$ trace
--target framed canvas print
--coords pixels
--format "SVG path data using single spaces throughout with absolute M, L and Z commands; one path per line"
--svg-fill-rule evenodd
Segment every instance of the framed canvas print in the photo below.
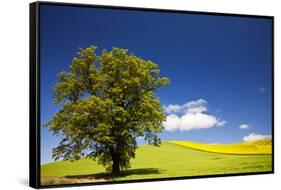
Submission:
M 152 181 L 224 176 L 262 174 L 274 173 L 273 153 L 274 135 L 273 61 L 274 57 L 273 41 L 273 16 L 265 16 L 215 13 L 92 5 L 43 2 L 30 3 L 30 186 L 36 188 Z

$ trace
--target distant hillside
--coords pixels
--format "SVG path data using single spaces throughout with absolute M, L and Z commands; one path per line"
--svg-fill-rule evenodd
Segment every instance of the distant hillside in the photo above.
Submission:
M 272 154 L 272 140 L 270 139 L 267 139 L 258 141 L 250 142 L 245 142 L 233 144 L 206 144 L 194 142 L 186 141 L 168 141 L 171 143 L 175 144 L 194 149 L 203 151 L 216 153 L 233 154 Z
M 244 142 L 244 144 L 250 144 L 259 145 L 272 146 L 272 139 L 265 139 L 263 140 L 256 141 L 250 142 Z
M 205 151 L 197 150 L 184 146 L 180 146 L 175 143 L 162 142 L 161 146 L 157 147 L 149 145 L 142 145 L 137 149 L 135 159 L 130 160 L 132 167 L 128 170 L 123 172 L 122 176 L 112 176 L 104 171 L 106 170 L 95 161 L 88 159 L 82 159 L 74 162 L 66 161 L 59 161 L 47 164 L 41 165 L 41 184 L 44 185 L 65 184 L 97 182 L 106 181 L 114 181 L 161 178 L 171 177 L 190 176 L 209 175 L 254 172 L 267 172 L 272 170 L 272 158 L 270 154 L 264 155 L 244 155 L 230 154 L 212 153 Z M 262 142 L 257 142 L 255 143 L 244 143 L 236 145 L 230 145 L 230 147 L 240 147 L 240 151 L 247 148 L 245 147 L 255 147 L 251 144 L 258 144 Z M 199 143 L 193 143 L 192 146 L 198 148 Z M 214 146 L 205 144 L 205 148 Z M 229 145 L 220 145 L 220 147 L 228 147 Z M 191 142 L 186 145 L 191 146 Z

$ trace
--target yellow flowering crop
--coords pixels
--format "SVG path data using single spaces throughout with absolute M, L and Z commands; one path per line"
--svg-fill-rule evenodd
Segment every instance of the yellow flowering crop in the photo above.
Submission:
M 190 148 L 204 151 L 217 153 L 232 154 L 272 154 L 272 143 L 271 139 L 267 139 L 258 141 L 250 142 L 244 142 L 233 144 L 206 144 L 194 142 L 186 141 L 168 141 L 171 143 L 183 146 Z

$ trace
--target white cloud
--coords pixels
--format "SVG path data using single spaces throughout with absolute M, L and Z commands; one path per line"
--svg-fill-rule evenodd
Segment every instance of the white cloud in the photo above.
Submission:
M 163 106 L 166 113 L 169 114 L 181 112 L 182 108 L 182 106 L 175 104 L 176 105 L 171 104 L 167 106 L 163 105 L 165 106 Z
M 203 99 L 197 99 L 199 100 L 192 101 L 185 104 L 184 105 L 189 108 L 203 106 L 207 104 L 207 101 Z
M 192 107 L 187 109 L 187 112 L 190 113 L 200 113 L 208 111 L 206 110 L 208 109 L 204 106 L 200 106 L 196 107 Z
M 262 87 L 261 87 L 257 90 L 261 93 L 262 93 L 266 91 L 266 88 Z
M 248 129 L 250 126 L 247 124 L 241 124 L 239 127 L 239 129 Z
M 206 112 L 207 110 L 207 106 L 206 108 L 207 101 L 202 99 L 197 99 L 199 100 L 192 101 L 182 105 L 174 104 L 170 104 L 166 106 L 166 105 L 163 106 L 166 113 L 169 114 L 175 114 L 179 113 L 184 114 L 188 112 L 191 113 L 199 113 Z
M 249 135 L 244 137 L 243 140 L 243 141 L 248 142 L 256 141 L 261 140 L 267 139 L 272 137 L 270 136 L 272 135 L 264 135 L 253 133 L 249 134 Z
M 181 120 L 177 115 L 173 114 L 169 115 L 168 115 L 166 119 L 166 122 L 163 123 L 164 127 L 167 131 L 173 131 L 178 129 L 181 122 Z
M 224 126 L 226 123 L 226 121 L 221 120 L 214 116 L 206 113 L 204 112 L 207 112 L 207 101 L 202 99 L 197 99 L 199 100 L 192 101 L 182 105 L 172 105 L 164 106 L 165 111 L 168 115 L 166 119 L 166 122 L 163 123 L 165 130 L 170 131 L 180 130 L 181 131 L 186 131 L 196 129 L 204 129 L 213 127 L 218 126 Z

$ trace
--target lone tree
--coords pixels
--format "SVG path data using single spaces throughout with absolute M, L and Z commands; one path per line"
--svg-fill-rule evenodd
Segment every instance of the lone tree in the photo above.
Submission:
M 168 78 L 159 76 L 160 71 L 155 63 L 148 61 L 129 53 L 126 49 L 114 48 L 109 52 L 104 49 L 100 56 L 96 55 L 96 46 L 91 46 L 78 51 L 78 56 L 73 59 L 69 72 L 64 71 L 59 73 L 57 82 L 54 88 L 54 102 L 59 105 L 61 109 L 57 112 L 45 126 L 49 128 L 54 134 L 61 137 L 61 141 L 57 147 L 53 149 L 53 157 L 56 161 L 61 158 L 64 160 L 77 160 L 84 157 L 96 160 L 105 167 L 107 171 L 115 175 L 119 175 L 121 171 L 130 167 L 130 159 L 135 157 L 135 152 L 138 147 L 136 141 L 137 137 L 143 136 L 148 143 L 159 147 L 161 142 L 157 134 L 163 130 L 162 123 L 166 118 L 159 100 L 154 93 L 158 88 L 166 86 L 169 82 Z

